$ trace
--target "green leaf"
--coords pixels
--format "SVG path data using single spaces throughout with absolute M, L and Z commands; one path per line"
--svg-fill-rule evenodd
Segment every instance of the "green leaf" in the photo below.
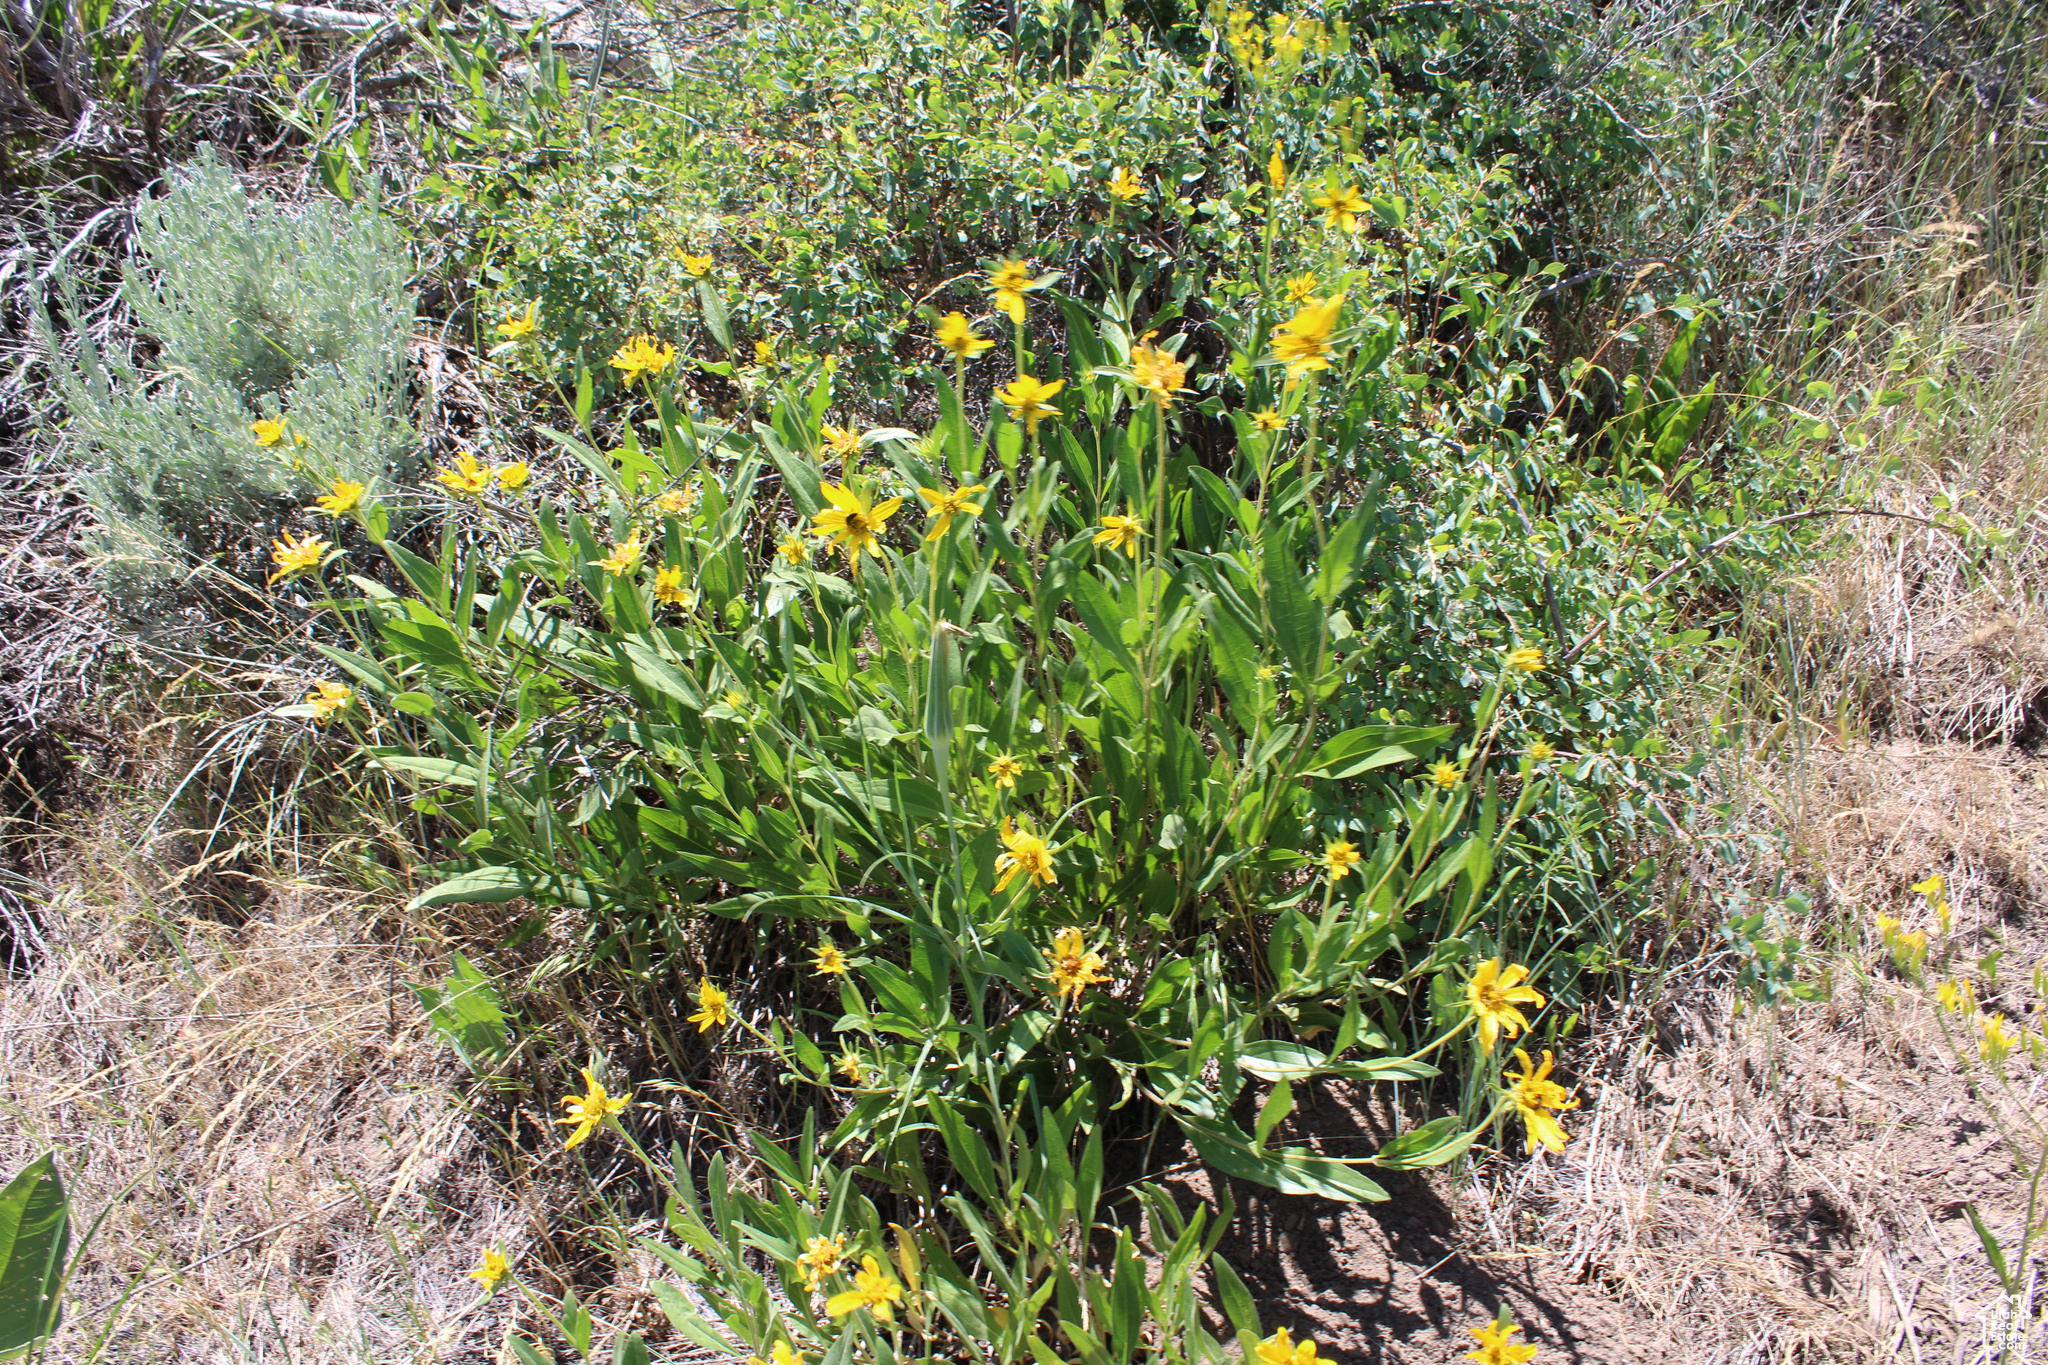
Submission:
M 1983 1220 L 1975 1202 L 1964 1204 L 1965 1211 L 2001 1284 L 2009 1294 L 2018 1292 L 2016 1281 L 2010 1270 L 1999 1240 L 1990 1230 Z
M 61 1321 L 61 1293 L 70 1234 L 68 1199 L 51 1153 L 46 1153 L 22 1169 L 0 1193 L 0 1360 L 20 1358 L 48 1339 Z
M 532 1344 L 514 1337 L 508 1344 L 521 1365 L 557 1365 L 552 1354 Z
M 1382 1201 L 1389 1197 L 1384 1189 L 1351 1166 L 1295 1148 L 1273 1151 L 1254 1150 L 1246 1135 L 1227 1122 L 1200 1118 L 1178 1109 L 1174 1116 L 1203 1160 L 1225 1174 L 1274 1188 L 1284 1193 L 1312 1194 L 1342 1202 Z
M 981 1136 L 966 1124 L 954 1109 L 934 1095 L 926 1106 L 940 1130 L 953 1163 L 979 1195 L 993 1208 L 1001 1208 L 1003 1195 L 989 1149 Z
M 1219 1251 L 1211 1256 L 1211 1264 L 1224 1311 L 1232 1326 L 1241 1336 L 1259 1337 L 1260 1333 L 1260 1322 L 1254 1302 L 1241 1277 Z
M 733 342 L 730 330 L 728 312 L 723 297 L 708 281 L 699 279 L 698 284 L 698 293 L 705 324 L 712 337 L 727 351 L 733 350 Z
M 1447 1115 L 1419 1126 L 1383 1145 L 1374 1156 L 1374 1164 L 1389 1169 L 1409 1169 L 1442 1165 L 1464 1154 L 1484 1130 L 1461 1131 L 1458 1115 Z
M 1360 550 L 1370 518 L 1376 515 L 1376 508 L 1361 506 L 1331 535 L 1316 572 L 1314 583 L 1314 594 L 1327 609 L 1356 580 Z
M 628 1333 L 621 1336 L 617 1341 L 614 1352 L 614 1365 L 650 1365 L 650 1357 L 647 1346 L 638 1334 Z
M 1305 684 L 1317 678 L 1325 617 L 1304 587 L 1302 574 L 1277 529 L 1279 523 L 1269 523 L 1262 537 L 1261 571 L 1266 578 L 1268 605 L 1277 641 L 1292 667 L 1297 680 Z
M 404 713 L 417 716 L 427 716 L 432 714 L 435 708 L 435 700 L 431 695 L 422 692 L 410 691 L 397 694 L 390 698 L 393 708 Z
M 506 1038 L 507 1022 L 498 991 L 488 978 L 458 951 L 451 953 L 450 973 L 439 989 L 419 984 L 411 986 L 438 1031 L 449 1041 L 473 1068 L 478 1060 L 489 1062 L 500 1059 L 507 1049 Z

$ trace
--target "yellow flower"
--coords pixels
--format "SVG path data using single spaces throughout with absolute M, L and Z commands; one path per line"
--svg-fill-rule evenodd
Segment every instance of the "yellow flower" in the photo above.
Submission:
M 1282 429 L 1287 425 L 1288 419 L 1280 415 L 1274 409 L 1266 408 L 1253 413 L 1252 419 L 1255 429 L 1261 432 L 1274 432 Z
M 643 375 L 658 376 L 667 371 L 674 362 L 676 353 L 673 346 L 658 343 L 651 336 L 641 335 L 632 338 L 618 349 L 608 363 L 621 371 L 623 382 L 629 385 Z
M 1271 665 L 1260 665 L 1256 671 L 1256 676 L 1261 681 L 1277 681 L 1281 676 L 1281 672 L 1278 667 Z
M 1460 784 L 1464 776 L 1463 769 L 1450 761 L 1438 761 L 1430 766 L 1428 773 L 1430 781 L 1439 788 L 1446 791 L 1454 789 Z
M 1945 890 L 1945 879 L 1941 873 L 1934 873 L 1922 881 L 1912 885 L 1910 889 L 1932 901 L 1943 897 Z
M 1026 878 L 1047 885 L 1057 883 L 1051 861 L 1051 852 L 1044 840 L 1034 835 L 1016 830 L 1011 818 L 1006 816 L 1001 827 L 1001 838 L 1007 851 L 996 858 L 994 866 L 999 875 L 995 890 L 999 893 L 1005 890 L 1013 879 L 1021 872 Z
M 1255 1350 L 1255 1358 L 1259 1365 L 1317 1365 L 1316 1346 L 1312 1340 L 1305 1340 L 1297 1344 L 1292 1342 L 1289 1329 L 1283 1327 L 1276 1330 L 1274 1335 L 1259 1342 Z
M 1108 185 L 1108 193 L 1121 202 L 1128 203 L 1143 194 L 1144 188 L 1128 168 L 1118 167 Z
M 1526 752 L 1528 757 L 1533 761 L 1538 762 L 1548 761 L 1555 756 L 1556 751 L 1553 745 L 1543 736 L 1538 734 L 1531 742 Z
M 857 455 L 863 446 L 860 434 L 853 430 L 826 424 L 822 428 L 825 452 L 842 460 Z
M 686 610 L 693 609 L 696 603 L 696 594 L 684 587 L 684 570 L 679 566 L 665 566 L 657 570 L 654 588 L 655 599 L 659 602 L 680 607 Z
M 1367 206 L 1356 186 L 1339 189 L 1333 188 L 1313 197 L 1312 203 L 1326 210 L 1325 221 L 1327 225 L 1340 228 L 1355 235 L 1359 229 L 1358 215 L 1366 211 Z
M 846 961 L 841 950 L 831 943 L 821 945 L 816 951 L 813 964 L 815 970 L 818 974 L 833 975 L 845 975 L 848 969 Z
M 1152 345 L 1141 343 L 1132 350 L 1131 377 L 1133 382 L 1146 391 L 1163 410 L 1171 403 L 1173 396 L 1184 388 L 1187 366 L 1170 354 Z
M 986 770 L 998 789 L 1014 789 L 1016 785 L 1016 778 L 1025 771 L 1025 765 L 1011 753 L 997 754 Z
M 679 259 L 684 270 L 693 277 L 702 277 L 712 269 L 714 261 L 712 256 L 683 253 Z
M 786 1341 L 778 1340 L 773 1344 L 768 1360 L 756 1355 L 749 1355 L 748 1365 L 803 1365 L 803 1358 Z
M 991 269 L 987 277 L 987 286 L 993 292 L 996 304 L 1015 324 L 1022 325 L 1025 315 L 1025 292 L 1036 287 L 1033 279 L 1023 262 L 1016 260 L 1003 260 Z
M 1953 1012 L 1974 1008 L 1973 986 L 1968 980 L 1958 981 L 1951 979 L 1940 984 L 1937 990 L 1938 999 L 1944 1009 Z
M 567 1116 L 554 1121 L 560 1125 L 570 1126 L 574 1129 L 565 1141 L 565 1151 L 579 1145 L 608 1118 L 624 1110 L 630 1102 L 631 1093 L 616 1097 L 610 1096 L 603 1084 L 594 1079 L 588 1068 L 581 1068 L 580 1073 L 589 1090 L 586 1095 L 565 1097 L 562 1103 L 567 1111 Z
M 865 1064 L 859 1057 L 848 1051 L 840 1055 L 835 1061 L 835 1070 L 854 1086 L 861 1086 L 864 1082 L 867 1069 Z
M 1288 182 L 1287 168 L 1277 141 L 1267 165 L 1267 176 L 1269 185 L 1276 195 L 1284 191 Z
M 985 485 L 972 485 L 949 491 L 921 487 L 918 494 L 929 503 L 928 514 L 933 523 L 925 538 L 926 542 L 936 540 L 946 534 L 954 517 L 977 517 L 983 510 L 982 504 L 970 500 L 971 495 L 987 490 Z
M 1054 380 L 1043 383 L 1032 377 L 1020 374 L 996 394 L 998 399 L 1012 410 L 1013 416 L 1025 420 L 1028 433 L 1034 433 L 1040 419 L 1049 416 L 1058 416 L 1060 412 L 1046 401 L 1055 396 L 1064 388 L 1064 380 Z
M 700 495 L 699 487 L 693 482 L 685 486 L 665 491 L 654 499 L 654 505 L 664 513 L 677 516 L 685 515 L 694 507 Z
M 1354 844 L 1347 840 L 1337 840 L 1327 844 L 1325 853 L 1319 861 L 1328 873 L 1332 882 L 1340 881 L 1351 873 L 1352 869 L 1362 862 L 1362 856 Z
M 280 579 L 317 566 L 322 563 L 327 551 L 331 548 L 331 542 L 308 535 L 296 541 L 287 532 L 284 537 L 273 541 L 272 559 L 279 568 L 267 581 L 273 584 Z
M 603 569 L 615 576 L 623 576 L 636 570 L 641 562 L 644 546 L 642 537 L 636 534 L 625 542 L 614 542 L 612 552 L 609 556 L 593 562 L 595 566 Z
M 1052 949 L 1043 950 L 1055 994 L 1065 996 L 1077 1003 L 1082 992 L 1090 985 L 1102 983 L 1112 979 L 1102 971 L 1106 961 L 1097 953 L 1087 950 L 1082 933 L 1077 929 L 1070 928 L 1057 932 Z
M 1521 1365 L 1538 1355 L 1537 1346 L 1512 1342 L 1508 1337 L 1522 1329 L 1516 1324 L 1501 1325 L 1490 1323 L 1483 1327 L 1469 1329 L 1479 1340 L 1481 1349 L 1467 1354 L 1465 1358 L 1480 1365 Z
M 1292 304 L 1300 304 L 1316 296 L 1321 285 L 1313 273 L 1303 273 L 1289 278 L 1286 282 L 1286 301 Z
M 478 1267 L 467 1273 L 469 1277 L 476 1281 L 486 1289 L 493 1289 L 509 1275 L 511 1267 L 508 1258 L 496 1247 L 486 1251 Z
M 332 516 L 341 516 L 358 506 L 366 489 L 366 485 L 359 482 L 337 478 L 330 480 L 330 493 L 317 498 L 315 505 Z
M 863 1269 L 854 1275 L 854 1289 L 831 1296 L 826 1303 L 826 1312 L 833 1317 L 844 1316 L 864 1307 L 870 1309 L 875 1316 L 885 1321 L 893 1320 L 893 1306 L 903 1299 L 902 1285 L 883 1272 L 880 1262 L 873 1256 L 864 1256 L 862 1262 Z
M 474 495 L 489 490 L 493 479 L 491 472 L 479 463 L 474 454 L 464 451 L 459 454 L 453 467 L 442 467 L 436 470 L 436 478 L 457 495 Z
M 797 1266 L 806 1288 L 814 1291 L 825 1278 L 837 1272 L 846 1254 L 845 1238 L 839 1235 L 829 1239 L 821 1236 L 808 1238 L 806 1251 L 797 1257 Z
M 1542 671 L 1545 665 L 1544 655 L 1539 647 L 1520 647 L 1510 651 L 1506 658 L 1510 667 L 1519 672 L 1532 674 Z
M 727 706 L 735 710 L 746 710 L 751 704 L 751 700 L 747 693 L 738 689 L 728 689 L 721 694 L 721 701 Z
M 1881 938 L 1888 947 L 1899 932 L 1901 921 L 1895 917 L 1880 914 L 1875 917 L 1875 924 Z
M 287 430 L 283 422 L 267 419 L 260 419 L 250 425 L 250 430 L 255 436 L 259 445 L 265 447 L 275 446 L 283 440 Z
M 1544 997 L 1533 989 L 1520 983 L 1529 976 L 1529 968 L 1521 965 L 1502 966 L 1497 956 L 1480 965 L 1466 987 L 1467 999 L 1478 1022 L 1479 1041 L 1483 1052 L 1490 1054 L 1502 1032 L 1512 1039 L 1531 1025 L 1516 1005 L 1530 1004 L 1540 1008 L 1545 1002 Z
M 324 725 L 339 711 L 350 705 L 354 692 L 347 685 L 331 681 L 318 682 L 307 695 L 304 703 L 314 709 L 316 721 Z
M 723 1026 L 732 1022 L 733 1016 L 729 1006 L 729 998 L 723 990 L 700 978 L 700 984 L 697 992 L 698 1012 L 688 1017 L 687 1022 L 698 1024 L 700 1034 L 716 1026 Z
M 1993 1013 L 1985 1015 L 1979 1022 L 1983 1035 L 1979 1043 L 1980 1053 L 1986 1060 L 1995 1064 L 2001 1062 L 2019 1040 L 2018 1036 L 2007 1032 L 2005 1028 L 2006 1021 L 2002 1015 Z
M 511 341 L 521 341 L 533 335 L 537 327 L 538 300 L 531 300 L 528 304 L 523 314 L 516 315 L 497 325 L 496 331 L 502 336 Z
M 795 532 L 785 533 L 777 547 L 776 554 L 790 565 L 801 565 L 809 560 L 810 548 Z
M 1273 337 L 1274 355 L 1285 364 L 1290 380 L 1298 380 L 1309 372 L 1329 369 L 1333 350 L 1332 335 L 1344 299 L 1341 294 L 1325 299 L 1311 298 L 1305 301 L 1290 320 L 1276 328 Z
M 500 488 L 509 491 L 524 487 L 530 479 L 530 467 L 525 461 L 514 461 L 497 467 L 493 472 Z
M 960 312 L 955 311 L 947 314 L 941 319 L 935 331 L 935 338 L 939 345 L 960 359 L 968 359 L 978 355 L 996 344 L 991 340 L 980 337 Z
M 1144 533 L 1144 524 L 1139 518 L 1111 513 L 1100 518 L 1101 529 L 1092 538 L 1092 544 L 1111 546 L 1112 550 L 1123 548 L 1134 560 L 1138 553 L 1137 541 Z
M 1506 1073 L 1516 1081 L 1508 1093 L 1523 1120 L 1527 1134 L 1527 1150 L 1532 1152 L 1539 1144 L 1554 1152 L 1561 1152 L 1569 1139 L 1551 1111 L 1561 1112 L 1576 1107 L 1578 1102 L 1563 1087 L 1548 1079 L 1553 1063 L 1553 1053 L 1545 1050 L 1540 1068 L 1533 1066 L 1526 1052 L 1516 1048 L 1514 1055 L 1521 1062 L 1523 1071 Z
M 771 337 L 754 341 L 753 346 L 756 364 L 763 366 L 773 366 L 777 360 L 776 339 Z
M 880 557 L 881 550 L 877 536 L 901 505 L 902 498 L 892 498 L 878 505 L 871 505 L 868 499 L 839 484 L 821 483 L 820 491 L 832 505 L 814 515 L 809 534 L 826 538 L 829 544 L 843 548 L 850 559 L 856 561 L 861 551 Z

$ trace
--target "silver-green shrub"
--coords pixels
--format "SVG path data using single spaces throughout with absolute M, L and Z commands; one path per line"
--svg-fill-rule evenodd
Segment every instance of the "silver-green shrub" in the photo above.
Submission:
M 138 261 L 125 269 L 123 291 L 141 340 L 124 355 L 81 341 L 74 361 L 62 360 L 53 330 L 46 330 L 55 393 L 69 416 L 64 438 L 98 518 L 99 575 L 116 611 L 140 628 L 209 631 L 244 586 L 264 581 L 272 537 L 325 521 L 304 509 L 336 477 L 372 484 L 402 481 L 416 464 L 416 439 L 405 414 L 404 355 L 413 317 L 408 251 L 402 235 L 373 207 L 317 202 L 296 213 L 251 199 L 228 169 L 206 148 L 165 193 L 137 209 Z M 266 448 L 251 430 L 259 419 L 285 420 L 291 436 Z

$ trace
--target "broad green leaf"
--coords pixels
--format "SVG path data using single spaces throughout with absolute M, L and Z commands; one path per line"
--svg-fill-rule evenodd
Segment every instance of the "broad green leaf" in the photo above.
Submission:
M 0 1193 L 0 1360 L 23 1357 L 52 1334 L 61 1320 L 61 1294 L 70 1234 L 68 1198 L 51 1153 L 46 1153 L 23 1168 Z

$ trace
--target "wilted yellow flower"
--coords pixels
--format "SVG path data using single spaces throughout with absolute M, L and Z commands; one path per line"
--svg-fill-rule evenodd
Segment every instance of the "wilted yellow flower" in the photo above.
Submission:
M 998 789 L 1014 789 L 1016 785 L 1016 778 L 1025 771 L 1025 765 L 1012 754 L 1004 753 L 997 755 L 987 768 L 987 772 Z
M 259 445 L 269 447 L 279 444 L 286 434 L 285 424 L 279 421 L 268 419 L 260 419 L 249 426 Z
M 698 1012 L 687 1017 L 687 1022 L 698 1024 L 700 1034 L 716 1026 L 723 1026 L 731 1023 L 733 1017 L 729 1005 L 729 999 L 726 992 L 701 977 L 697 993 Z
M 854 1275 L 854 1288 L 830 1297 L 825 1305 L 827 1314 L 834 1317 L 844 1316 L 864 1307 L 870 1309 L 876 1317 L 886 1321 L 893 1320 L 893 1306 L 901 1302 L 903 1294 L 902 1285 L 883 1272 L 880 1262 L 873 1256 L 864 1256 L 862 1262 L 863 1269 Z
M 1111 979 L 1103 970 L 1106 962 L 1098 953 L 1088 950 L 1080 929 L 1068 928 L 1056 933 L 1052 949 L 1043 950 L 1055 995 L 1065 996 L 1077 1003 L 1082 992 L 1090 985 L 1103 983 Z
M 1289 1329 L 1281 1327 L 1270 1337 L 1258 1342 L 1255 1351 L 1255 1358 L 1259 1365 L 1316 1365 L 1316 1346 L 1312 1339 L 1296 1343 L 1292 1342 Z
M 1317 277 L 1311 273 L 1302 273 L 1289 278 L 1285 283 L 1286 301 L 1292 304 L 1299 304 L 1317 296 L 1320 286 Z
M 1980 1024 L 1983 1036 L 1979 1042 L 1980 1053 L 1986 1060 L 1995 1064 L 2003 1060 L 2019 1040 L 2018 1036 L 2005 1030 L 2006 1021 L 2001 1014 L 1991 1013 L 1982 1017 Z
M 614 543 L 612 553 L 608 556 L 593 563 L 614 576 L 623 576 L 635 571 L 641 562 L 644 546 L 643 538 L 637 533 L 628 540 Z
M 714 262 L 713 256 L 684 253 L 678 258 L 684 270 L 693 277 L 702 277 L 712 269 Z
M 1108 193 L 1120 202 L 1127 203 L 1142 195 L 1144 188 L 1128 168 L 1118 167 L 1108 185 Z
M 560 1125 L 570 1126 L 574 1129 L 565 1141 L 565 1151 L 579 1145 L 608 1118 L 624 1110 L 630 1102 L 631 1093 L 616 1097 L 610 1096 L 603 1084 L 595 1080 L 588 1068 L 581 1068 L 580 1073 L 589 1090 L 586 1095 L 565 1097 L 562 1103 L 567 1111 L 567 1116 L 554 1121 Z
M 530 478 L 530 467 L 525 461 L 514 461 L 497 467 L 493 472 L 500 488 L 509 491 L 516 490 L 526 485 Z
M 444 466 L 437 469 L 436 478 L 457 495 L 476 495 L 488 490 L 493 482 L 493 474 L 479 462 L 473 453 L 464 451 L 459 453 L 453 467 Z
M 807 1240 L 807 1250 L 796 1258 L 799 1272 L 807 1289 L 814 1291 L 824 1279 L 838 1271 L 847 1252 L 845 1236 L 836 1236 L 829 1239 L 821 1236 L 815 1236 Z
M 1123 549 L 1134 559 L 1138 553 L 1138 540 L 1144 533 L 1144 524 L 1139 518 L 1118 514 L 1109 514 L 1100 518 L 1101 529 L 1092 537 L 1091 544 L 1110 546 L 1112 550 Z
M 862 447 L 862 439 L 857 431 L 826 424 L 821 427 L 826 453 L 843 460 L 858 454 Z
M 1456 764 L 1448 761 L 1439 761 L 1430 765 L 1428 772 L 1429 780 L 1440 789 L 1449 791 L 1456 788 L 1461 782 L 1464 776 L 1463 769 Z
M 1021 325 L 1025 316 L 1025 292 L 1038 287 L 1025 264 L 1017 260 L 1002 260 L 987 275 L 987 287 L 992 291 L 997 306 L 1015 323 Z
M 1332 336 L 1344 298 L 1341 294 L 1325 299 L 1308 299 L 1287 322 L 1276 328 L 1273 337 L 1274 355 L 1285 364 L 1290 380 L 1298 380 L 1309 372 L 1329 369 L 1333 349 Z
M 1064 388 L 1065 380 L 1040 381 L 1030 376 L 1020 375 L 997 393 L 998 399 L 1012 410 L 1014 416 L 1025 420 L 1028 433 L 1034 433 L 1040 419 L 1049 416 L 1059 416 L 1059 412 L 1046 401 L 1055 396 Z
M 304 703 L 315 711 L 316 722 L 324 725 L 339 711 L 347 707 L 353 699 L 353 691 L 348 685 L 332 681 L 323 681 L 315 685 L 305 698 Z
M 1516 1324 L 1501 1325 L 1490 1323 L 1483 1327 L 1469 1329 L 1479 1340 L 1481 1349 L 1467 1354 L 1465 1358 L 1479 1365 L 1522 1365 L 1539 1354 L 1535 1345 L 1514 1343 L 1508 1337 L 1522 1329 Z
M 321 510 L 338 517 L 358 506 L 366 489 L 365 483 L 336 478 L 330 481 L 330 493 L 316 498 L 315 505 Z
M 1280 430 L 1287 425 L 1288 419 L 1282 416 L 1273 409 L 1267 408 L 1256 411 L 1252 416 L 1254 427 L 1261 432 L 1272 432 Z
M 819 974 L 832 975 L 845 975 L 848 969 L 846 961 L 842 952 L 836 945 L 827 943 L 819 946 L 816 951 L 813 963 L 814 970 Z
M 1131 379 L 1141 388 L 1164 410 L 1184 386 L 1188 366 L 1167 352 L 1146 342 L 1133 347 L 1131 362 Z
M 496 329 L 500 335 L 511 341 L 521 341 L 533 335 L 537 327 L 538 300 L 530 300 L 523 314 L 516 315 L 499 324 Z
M 1516 1005 L 1529 1004 L 1540 1008 L 1545 1002 L 1544 997 L 1532 988 L 1521 984 L 1529 975 L 1529 969 L 1522 965 L 1503 966 L 1497 956 L 1478 966 L 1466 989 L 1468 1002 L 1478 1023 L 1479 1042 L 1483 1052 L 1490 1054 L 1503 1031 L 1511 1040 L 1531 1025 Z
M 809 534 L 826 538 L 829 544 L 843 548 L 850 559 L 857 563 L 861 551 L 880 557 L 881 550 L 877 536 L 901 505 L 902 498 L 891 498 L 878 505 L 871 505 L 866 496 L 857 494 L 842 485 L 823 483 L 819 490 L 832 505 L 814 515 Z
M 694 608 L 697 598 L 694 592 L 684 587 L 684 569 L 679 566 L 665 566 L 657 570 L 654 587 L 654 594 L 657 602 L 680 607 L 686 610 Z
M 954 518 L 979 516 L 984 505 L 970 500 L 972 495 L 986 490 L 986 485 L 972 485 L 948 491 L 930 488 L 919 488 L 919 495 L 929 503 L 927 511 L 932 523 L 925 538 L 926 542 L 936 540 L 946 534 Z
M 314 568 L 321 564 L 332 543 L 309 534 L 295 541 L 287 532 L 284 537 L 273 541 L 272 560 L 278 566 L 267 582 L 274 584 L 279 580 L 305 570 Z
M 1276 195 L 1284 191 L 1288 182 L 1287 168 L 1277 141 L 1267 166 L 1267 177 L 1269 185 Z
M 1005 816 L 1000 833 L 1006 851 L 996 858 L 994 866 L 999 875 L 995 888 L 998 893 L 1006 890 L 1011 881 L 1021 872 L 1029 880 L 1048 885 L 1055 884 L 1057 879 L 1052 869 L 1051 852 L 1044 840 L 1032 834 L 1017 831 L 1011 818 Z
M 1515 671 L 1532 674 L 1542 671 L 1545 665 L 1544 655 L 1540 648 L 1532 647 L 1520 647 L 1510 651 L 1507 656 L 1508 665 Z
M 673 346 L 658 343 L 651 336 L 641 335 L 632 338 L 618 349 L 608 363 L 622 372 L 623 382 L 630 384 L 643 375 L 658 376 L 667 371 L 674 362 L 676 353 Z
M 1367 205 L 1357 187 L 1333 188 L 1313 197 L 1312 203 L 1326 210 L 1325 219 L 1326 224 L 1356 235 L 1359 229 L 1358 216 L 1366 211 Z
M 486 1289 L 493 1289 L 509 1275 L 511 1267 L 509 1260 L 499 1249 L 494 1247 L 486 1251 L 480 1264 L 468 1273 L 468 1277 L 476 1281 Z
M 955 311 L 947 314 L 941 319 L 935 331 L 935 338 L 938 344 L 958 358 L 965 359 L 977 356 L 995 344 L 992 340 L 979 337 L 962 313 Z
M 1533 761 L 1540 762 L 1548 761 L 1555 756 L 1556 751 L 1553 745 L 1543 736 L 1539 734 L 1533 738 L 1526 752 L 1528 757 Z
M 784 535 L 778 544 L 776 552 L 779 557 L 789 564 L 800 565 L 808 561 L 811 549 L 794 531 Z
M 866 1063 L 850 1051 L 842 1053 L 835 1061 L 835 1070 L 854 1086 L 863 1085 L 867 1072 Z
M 1332 882 L 1340 881 L 1352 872 L 1353 868 L 1362 862 L 1362 856 L 1354 844 L 1347 840 L 1338 840 L 1327 843 L 1325 854 L 1318 861 L 1328 874 Z
M 1555 1153 L 1563 1150 L 1568 1138 L 1551 1111 L 1561 1112 L 1577 1106 L 1577 1102 L 1564 1088 L 1547 1078 L 1553 1066 L 1553 1054 L 1546 1049 L 1540 1068 L 1533 1066 L 1526 1052 L 1516 1048 L 1514 1055 L 1522 1063 L 1521 1073 L 1507 1073 L 1515 1082 L 1508 1093 L 1523 1120 L 1527 1134 L 1527 1151 L 1533 1151 L 1540 1144 Z
M 700 488 L 692 482 L 682 487 L 666 490 L 654 499 L 654 505 L 665 514 L 679 516 L 687 514 L 695 505 L 700 495 Z

